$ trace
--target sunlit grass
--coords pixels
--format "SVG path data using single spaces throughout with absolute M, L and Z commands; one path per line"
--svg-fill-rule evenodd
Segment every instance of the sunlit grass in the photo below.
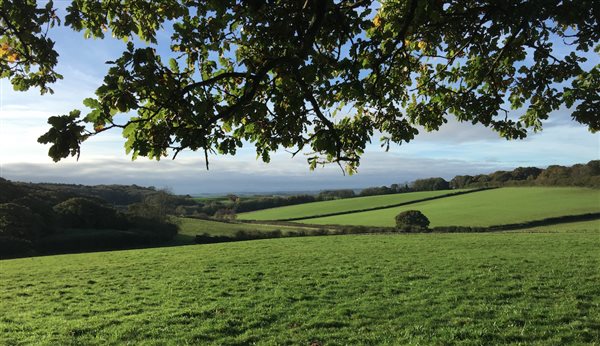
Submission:
M 395 222 L 394 217 L 400 212 L 411 209 L 419 210 L 429 218 L 432 227 L 439 226 L 485 226 L 516 223 L 567 215 L 572 215 L 595 212 L 600 212 L 600 190 L 583 188 L 525 187 L 505 188 L 484 191 L 423 202 L 401 207 L 303 220 L 298 222 L 313 224 L 330 224 L 380 226 L 393 226 Z
M 406 193 L 372 196 L 341 199 L 336 200 L 315 202 L 283 207 L 274 208 L 239 214 L 239 219 L 268 220 L 274 220 L 305 217 L 357 210 L 380 207 L 408 202 L 416 200 L 449 194 L 459 192 L 465 190 L 445 190 L 443 191 L 430 191 Z
M 512 343 L 565 344 L 590 344 L 600 340 L 600 239 L 599 233 L 570 231 L 556 233 L 427 234 L 405 235 L 333 236 L 277 239 L 221 244 L 29 258 L 0 262 L 0 344 L 70 345 L 119 344 L 192 344 L 196 345 L 271 344 L 308 345 L 313 339 L 327 345 L 432 344 L 507 344 Z
M 576 222 L 564 223 L 553 225 L 540 226 L 522 229 L 515 231 L 517 232 L 528 231 L 551 232 L 566 232 L 570 231 L 581 232 L 585 231 L 600 234 L 600 219 L 598 220 Z

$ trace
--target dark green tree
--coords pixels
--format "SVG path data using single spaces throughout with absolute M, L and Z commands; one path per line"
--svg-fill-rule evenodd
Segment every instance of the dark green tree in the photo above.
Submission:
M 127 226 L 122 218 L 116 210 L 104 204 L 103 201 L 84 197 L 75 197 L 67 200 L 56 205 L 53 209 L 58 219 L 59 224 L 64 227 L 74 228 L 95 229 L 102 229 L 106 228 L 123 229 Z
M 176 202 L 178 198 L 168 191 L 164 190 L 160 190 L 144 198 L 143 202 L 129 205 L 128 210 L 129 214 L 139 217 L 163 222 L 168 219 L 168 215 L 173 213 L 178 205 Z
M 345 163 L 349 173 L 357 169 L 361 155 L 375 133 L 381 133 L 382 146 L 413 140 L 419 125 L 430 131 L 439 129 L 451 115 L 460 121 L 489 126 L 507 139 L 524 138 L 529 131 L 538 131 L 553 110 L 571 106 L 573 119 L 594 131 L 600 130 L 600 65 L 584 68 L 583 61 L 600 50 L 600 2 L 595 0 L 564 1 L 560 0 L 457 0 L 307 0 L 303 1 L 271 0 L 182 0 L 140 1 L 72 0 L 63 19 L 58 17 L 52 0 L 41 5 L 27 0 L 1 0 L 0 5 L 0 76 L 9 79 L 17 91 L 37 87 L 43 93 L 52 90 L 47 86 L 61 77 L 55 70 L 58 55 L 45 27 L 61 24 L 83 33 L 84 37 L 103 38 L 107 35 L 130 41 L 121 56 L 115 58 L 95 97 L 82 101 L 90 112 L 75 111 L 48 119 L 52 128 L 38 140 L 51 145 L 49 153 L 55 160 L 79 154 L 82 141 L 112 128 L 122 128 L 127 153 L 156 159 L 185 150 L 211 152 L 233 155 L 246 141 L 255 144 L 257 155 L 268 162 L 271 152 L 283 147 L 293 152 L 310 151 L 309 167 L 328 162 Z M 171 56 L 160 56 L 156 50 L 158 30 L 170 33 Z M 119 122 L 118 114 L 127 114 L 127 121 Z M 510 108 L 516 110 L 518 117 L 509 116 Z
M 42 219 L 40 216 L 32 212 L 28 207 L 13 203 L 0 204 L 0 237 L 9 237 L 29 240 L 32 241 L 37 239 L 43 226 Z
M 426 191 L 445 190 L 450 188 L 450 184 L 444 179 L 440 177 L 435 178 L 417 179 L 411 185 L 414 191 Z
M 398 214 L 395 218 L 397 228 L 402 231 L 420 231 L 427 230 L 430 223 L 429 219 L 422 213 L 417 210 L 408 210 Z

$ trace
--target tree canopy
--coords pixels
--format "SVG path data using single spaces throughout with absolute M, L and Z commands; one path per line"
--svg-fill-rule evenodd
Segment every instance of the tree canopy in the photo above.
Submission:
M 460 121 L 486 125 L 508 139 L 523 139 L 529 131 L 538 131 L 551 112 L 562 107 L 570 108 L 574 121 L 584 124 L 592 131 L 600 131 L 600 65 L 584 65 L 586 58 L 600 53 L 600 2 L 593 0 L 453 0 L 311 0 L 295 1 L 255 0 L 71 1 L 62 19 L 51 0 L 42 5 L 26 0 L 0 0 L 0 74 L 18 90 L 37 88 L 43 93 L 52 92 L 51 84 L 61 77 L 56 70 L 58 55 L 47 32 L 54 24 L 67 26 L 89 38 L 111 37 L 129 41 L 125 51 L 115 58 L 95 97 L 82 100 L 90 112 L 75 111 L 48 119 L 51 128 L 38 142 L 51 144 L 49 155 L 55 160 L 79 154 L 82 141 L 109 129 L 122 128 L 126 151 L 134 158 L 142 156 L 157 159 L 187 150 L 210 152 L 233 155 L 244 143 L 253 143 L 258 156 L 268 163 L 272 151 L 284 148 L 294 153 L 309 152 L 308 161 L 311 168 L 323 163 L 336 162 L 345 164 L 349 173 L 357 169 L 360 157 L 372 137 L 379 136 L 383 147 L 413 140 L 419 125 L 428 131 L 437 130 L 453 115 Z M 157 51 L 157 32 L 169 33 L 171 56 L 161 56 Z
M 421 212 L 417 210 L 407 210 L 396 215 L 395 219 L 397 228 L 406 231 L 413 231 L 427 229 L 430 223 L 429 219 Z

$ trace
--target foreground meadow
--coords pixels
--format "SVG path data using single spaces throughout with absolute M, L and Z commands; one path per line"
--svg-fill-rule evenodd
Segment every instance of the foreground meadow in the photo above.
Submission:
M 42 257 L 0 261 L 0 344 L 62 344 L 149 344 L 282 344 L 307 345 L 314 341 L 327 345 L 348 344 L 442 344 L 446 343 L 489 344 L 507 343 L 592 344 L 600 339 L 600 235 L 593 231 L 539 231 L 522 233 L 381 235 L 312 237 L 265 240 L 222 244 Z

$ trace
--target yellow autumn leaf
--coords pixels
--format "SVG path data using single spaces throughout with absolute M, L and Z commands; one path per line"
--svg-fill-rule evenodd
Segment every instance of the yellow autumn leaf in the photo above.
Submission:
M 7 43 L 4 43 L 0 45 L 0 57 L 6 56 L 10 49 L 10 48 Z
M 373 20 L 373 23 L 375 27 L 379 27 L 381 24 L 381 17 L 380 19 L 379 15 L 376 15 Z
M 12 53 L 7 56 L 7 60 L 10 62 L 16 62 L 19 58 L 17 54 L 16 53 Z
M 420 50 L 423 50 L 427 48 L 427 43 L 424 41 L 419 41 L 417 45 Z

